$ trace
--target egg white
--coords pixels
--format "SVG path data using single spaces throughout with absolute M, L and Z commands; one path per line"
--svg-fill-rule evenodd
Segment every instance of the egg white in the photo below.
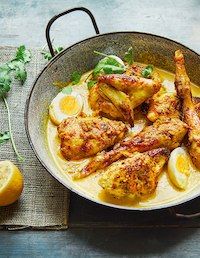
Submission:
M 191 165 L 189 155 L 186 150 L 186 149 L 182 147 L 178 147 L 172 151 L 168 162 L 168 174 L 171 181 L 175 186 L 181 189 L 185 190 L 187 187 L 190 173 L 190 169 Z M 179 155 L 183 155 L 188 163 L 188 169 L 189 167 L 188 173 L 184 173 L 179 170 L 178 169 L 176 165 L 178 160 Z

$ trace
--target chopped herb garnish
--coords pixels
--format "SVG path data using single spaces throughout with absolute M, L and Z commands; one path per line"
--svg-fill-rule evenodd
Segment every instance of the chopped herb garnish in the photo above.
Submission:
M 29 50 L 26 49 L 24 45 L 21 46 L 17 49 L 16 56 L 14 60 L 18 61 L 22 61 L 20 62 L 25 63 L 30 62 L 31 58 L 31 54 Z
M 73 85 L 78 84 L 79 83 L 81 78 L 81 74 L 78 72 L 76 71 L 72 73 L 70 78 Z
M 0 144 L 1 144 L 7 141 L 11 138 L 10 135 L 11 134 L 7 131 L 8 132 L 0 133 Z
M 148 65 L 142 70 L 141 75 L 145 78 L 150 78 L 154 68 L 153 65 Z
M 133 49 L 131 46 L 126 53 L 125 51 L 124 61 L 125 61 L 130 65 L 134 64 L 133 63 Z
M 100 75 L 101 74 L 120 74 L 124 72 L 125 70 L 125 69 L 124 65 L 117 60 L 117 57 L 110 55 L 106 55 L 102 53 L 95 51 L 94 52 L 94 53 L 105 56 L 105 58 L 101 59 L 95 67 L 93 71 L 94 78 Z
M 72 87 L 70 86 L 68 86 L 62 89 L 62 93 L 66 94 L 70 95 L 68 94 L 71 94 L 72 91 Z
M 91 80 L 87 82 L 87 86 L 89 90 L 98 82 L 94 80 Z
M 48 60 L 48 61 L 52 59 L 52 56 L 50 52 L 46 50 L 42 50 L 41 54 L 45 57 L 44 58 Z M 57 54 L 63 50 L 63 47 L 53 47 L 54 53 Z

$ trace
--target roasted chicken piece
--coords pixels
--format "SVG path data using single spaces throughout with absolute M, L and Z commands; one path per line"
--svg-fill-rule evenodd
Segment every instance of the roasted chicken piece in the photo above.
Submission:
M 142 64 L 135 63 L 128 67 L 128 68 L 125 72 L 125 74 L 129 76 L 133 76 L 142 77 L 142 72 L 147 66 L 143 64 Z M 151 79 L 158 83 L 161 83 L 162 81 L 162 79 L 159 74 L 157 70 L 158 69 L 153 69 L 153 72 L 150 74 L 149 79 Z
M 180 105 L 178 97 L 176 92 L 166 92 L 165 88 L 162 87 L 159 91 L 159 92 L 154 95 L 149 101 L 148 105 L 149 105 L 147 116 L 147 117 L 151 122 L 155 122 L 158 118 L 163 117 L 172 117 L 179 118 L 180 116 Z
M 71 117 L 64 120 L 58 127 L 58 135 L 61 140 L 61 145 L 60 149 L 63 156 L 68 160 L 78 160 L 84 158 L 89 157 L 113 145 L 122 139 L 127 131 L 128 130 L 124 123 L 119 121 L 113 121 L 105 118 L 85 117 Z
M 109 118 L 120 119 L 127 122 L 133 126 L 133 109 L 152 96 L 159 90 L 161 86 L 160 81 L 154 81 L 150 79 L 140 78 L 136 76 L 129 76 L 125 74 L 120 75 L 114 74 L 112 75 L 106 75 L 98 77 L 98 84 L 91 89 L 89 93 L 89 102 L 90 106 L 95 113 L 104 115 Z
M 101 83 L 105 83 L 110 85 L 118 90 L 123 92 L 129 95 L 131 103 L 133 109 L 135 108 L 158 92 L 161 86 L 161 85 L 160 81 L 155 81 L 151 79 L 139 78 L 141 77 L 133 76 L 128 76 L 124 74 L 113 74 L 109 75 L 104 75 L 99 77 L 98 80 Z
M 143 152 L 162 147 L 168 148 L 169 150 L 173 150 L 181 144 L 183 138 L 187 132 L 187 125 L 179 119 L 175 118 L 163 118 L 156 120 L 155 124 L 145 127 L 141 132 L 134 136 L 126 138 L 114 147 L 113 150 L 103 153 L 101 153 L 95 157 L 84 167 L 82 171 L 77 172 L 73 178 L 81 178 L 85 177 L 99 169 L 103 169 L 119 159 L 123 159 L 131 156 L 135 152 Z
M 132 126 L 134 125 L 134 118 L 133 109 L 128 95 L 121 91 L 119 91 L 112 87 L 108 85 L 103 83 L 99 83 L 99 92 L 101 96 L 106 96 L 103 98 L 106 98 L 110 100 L 119 112 L 123 117 L 123 120 L 126 121 Z
M 90 91 L 88 101 L 91 108 L 95 111 L 94 115 L 107 117 L 108 118 L 112 119 L 121 120 L 123 121 L 123 117 L 122 114 L 121 114 L 110 100 L 102 97 L 99 93 L 99 89 L 98 84 L 96 85 L 90 89 Z
M 194 163 L 196 167 L 200 169 L 200 119 L 198 115 L 197 110 L 194 103 L 193 102 L 191 93 L 191 89 L 190 80 L 186 72 L 184 61 L 184 57 L 181 51 L 177 50 L 175 53 L 176 75 L 175 73 L 175 85 L 179 95 L 181 97 L 183 104 L 183 110 L 184 120 L 187 124 L 189 126 L 188 135 L 189 144 L 188 149 L 193 162 Z
M 152 194 L 155 190 L 157 186 L 158 181 L 158 177 L 160 174 L 164 165 L 168 159 L 170 152 L 167 148 L 159 148 L 147 152 L 141 153 L 137 152 L 133 153 L 131 157 L 121 161 L 118 161 L 109 166 L 102 175 L 99 181 L 100 186 L 107 192 L 117 198 L 128 197 L 132 198 L 137 197 L 141 197 Z

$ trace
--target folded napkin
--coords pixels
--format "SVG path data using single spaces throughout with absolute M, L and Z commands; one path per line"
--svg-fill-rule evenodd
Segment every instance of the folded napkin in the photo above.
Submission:
M 50 228 L 60 229 L 67 228 L 68 222 L 69 200 L 69 191 L 65 188 L 53 178 L 48 173 L 40 164 L 29 145 L 25 131 L 24 122 L 24 111 L 26 99 L 34 80 L 45 63 L 44 57 L 41 55 L 39 50 L 31 49 L 32 59 L 30 63 L 26 65 L 28 74 L 26 82 L 23 86 L 17 81 L 14 81 L 12 85 L 12 89 L 9 93 L 7 99 L 10 107 L 13 132 L 17 147 L 20 153 L 26 160 L 22 163 L 18 162 L 15 155 L 10 141 L 0 145 L 0 160 L 4 160 L 7 159 L 13 161 L 21 170 L 24 176 L 25 184 L 23 193 L 19 201 L 7 207 L 0 207 L 0 228 L 16 229 L 29 227 L 40 228 Z M 6 47 L 0 47 L 0 64 L 1 64 L 15 57 L 16 48 Z M 8 131 L 8 125 L 7 112 L 4 105 L 4 101 L 0 100 L 0 132 Z

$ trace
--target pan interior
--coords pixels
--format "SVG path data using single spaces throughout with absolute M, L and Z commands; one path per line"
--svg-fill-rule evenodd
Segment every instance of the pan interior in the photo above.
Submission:
M 37 156 L 42 163 L 52 175 L 68 188 L 82 196 L 89 199 L 106 205 L 124 209 L 137 209 L 141 210 L 156 209 L 176 205 L 191 199 L 199 195 L 199 191 L 200 175 L 195 173 L 193 180 L 198 183 L 183 194 L 183 193 L 171 187 L 176 193 L 176 198 L 168 197 L 165 201 L 157 199 L 153 196 L 144 202 L 132 204 L 128 201 L 125 203 L 111 199 L 107 199 L 103 194 L 99 195 L 92 193 L 84 186 L 71 180 L 69 175 L 61 170 L 49 150 L 49 142 L 46 136 L 46 128 L 49 128 L 49 123 L 44 118 L 48 116 L 48 106 L 59 91 L 53 84 L 56 81 L 68 81 L 72 72 L 75 71 L 86 72 L 92 68 L 98 61 L 100 57 L 93 55 L 94 50 L 110 54 L 115 54 L 122 57 L 126 50 L 132 45 L 135 55 L 135 61 L 146 63 L 150 63 L 162 69 L 172 72 L 174 72 L 174 67 L 173 56 L 176 49 L 181 49 L 186 57 L 186 68 L 188 68 L 188 74 L 193 82 L 200 85 L 200 79 L 197 75 L 197 72 L 200 68 L 200 60 L 197 54 L 183 46 L 175 42 L 151 35 L 136 33 L 118 33 L 103 35 L 86 40 L 75 45 L 67 49 L 51 61 L 47 67 L 42 72 L 36 81 L 29 99 L 27 109 L 27 126 L 29 138 L 33 148 Z M 165 173 L 163 173 L 160 179 L 158 190 L 164 193 L 166 181 L 169 183 Z M 88 187 L 91 188 L 92 184 L 99 189 L 93 182 L 97 180 L 98 175 L 92 175 L 89 180 Z M 200 93 L 196 86 L 194 88 L 195 94 L 200 96 Z

